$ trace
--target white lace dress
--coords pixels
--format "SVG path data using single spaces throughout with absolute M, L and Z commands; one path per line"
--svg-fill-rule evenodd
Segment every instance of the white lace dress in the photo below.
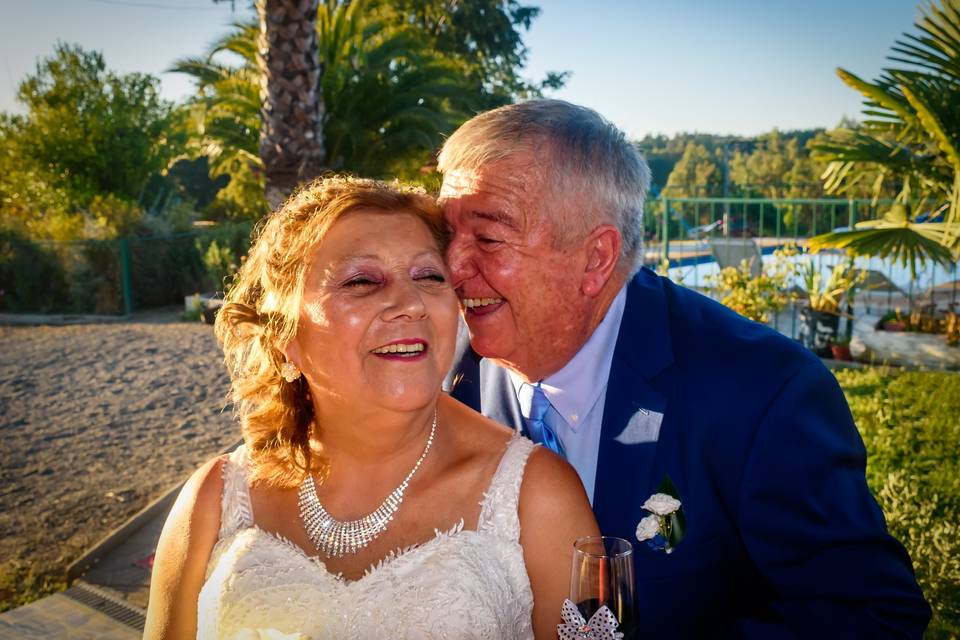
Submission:
M 354 582 L 330 573 L 318 557 L 310 557 L 290 542 L 254 525 L 247 479 L 248 460 L 243 446 L 235 451 L 224 466 L 221 531 L 207 568 L 207 577 L 198 600 L 198 638 L 244 640 L 267 638 L 272 640 L 338 638 L 444 638 L 531 639 L 533 598 L 519 540 L 518 498 L 525 464 L 534 444 L 518 435 L 510 441 L 484 498 L 476 532 L 458 526 L 419 545 L 391 554 Z

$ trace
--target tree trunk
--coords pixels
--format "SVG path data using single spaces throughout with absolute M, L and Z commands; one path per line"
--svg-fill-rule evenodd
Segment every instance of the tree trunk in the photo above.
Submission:
M 259 152 L 265 171 L 267 199 L 272 209 L 277 207 L 298 185 L 319 175 L 323 171 L 325 158 L 322 123 L 324 109 L 320 82 L 322 73 L 319 58 L 316 24 L 319 0 L 255 0 L 260 22 L 257 58 L 261 73 L 261 113 L 262 119 Z

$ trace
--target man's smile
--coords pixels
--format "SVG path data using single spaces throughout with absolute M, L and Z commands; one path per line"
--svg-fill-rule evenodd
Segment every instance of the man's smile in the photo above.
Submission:
M 499 304 L 504 302 L 504 298 L 463 298 L 461 301 L 464 307 L 468 309 L 476 309 L 491 305 Z

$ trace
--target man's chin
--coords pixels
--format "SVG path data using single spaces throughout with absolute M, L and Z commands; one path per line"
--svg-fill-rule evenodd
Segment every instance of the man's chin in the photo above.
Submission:
M 508 353 L 505 347 L 504 334 L 485 329 L 475 330 L 468 321 L 468 326 L 470 330 L 470 343 L 473 350 L 482 357 L 486 358 L 499 359 L 505 357 Z

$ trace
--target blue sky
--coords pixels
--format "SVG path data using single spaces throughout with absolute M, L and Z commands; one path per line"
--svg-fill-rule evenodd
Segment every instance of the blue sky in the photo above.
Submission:
M 839 66 L 869 79 L 878 74 L 896 37 L 909 30 L 919 14 L 914 0 L 590 0 L 526 0 L 543 10 L 525 39 L 531 51 L 525 76 L 540 79 L 548 69 L 572 71 L 567 87 L 552 95 L 594 108 L 636 138 L 649 133 L 692 131 L 748 135 L 770 130 L 834 126 L 843 115 L 856 116 L 861 106 L 857 94 L 842 84 L 833 71 Z M 232 20 L 247 16 L 247 0 L 238 0 L 235 15 L 228 4 L 215 5 L 209 0 L 0 0 L 0 110 L 17 111 L 14 96 L 18 82 L 34 69 L 37 58 L 49 55 L 57 39 L 101 50 L 112 70 L 150 72 L 162 78 L 164 96 L 178 100 L 191 93 L 188 79 L 164 72 L 178 57 L 201 54 Z

